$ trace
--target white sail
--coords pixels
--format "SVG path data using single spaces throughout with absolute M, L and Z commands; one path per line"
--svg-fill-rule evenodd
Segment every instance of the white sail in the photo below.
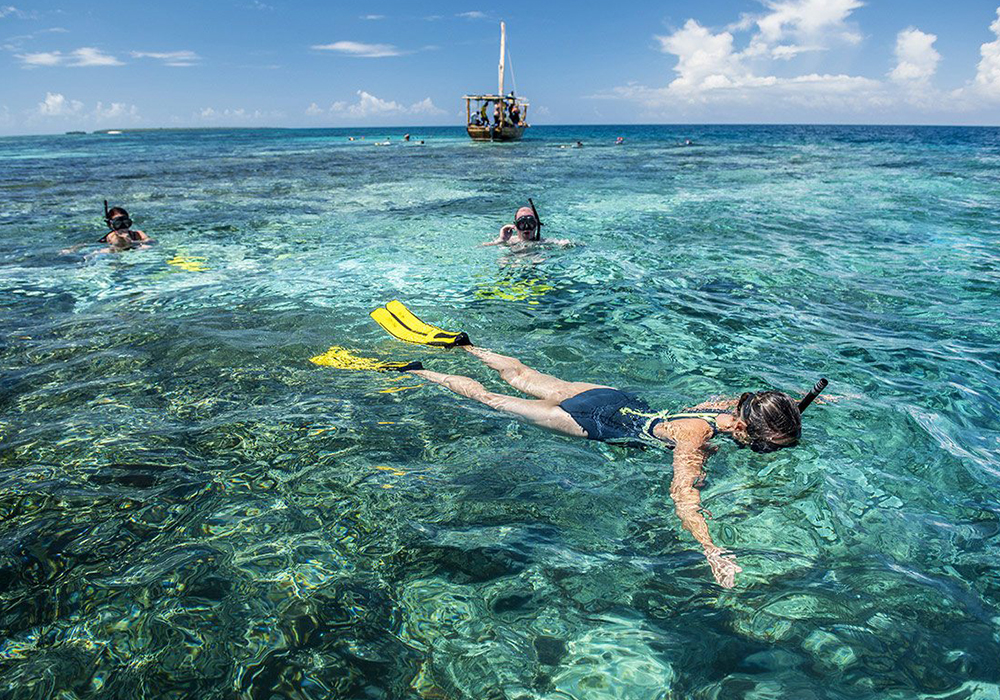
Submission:
M 499 80 L 498 95 L 503 96 L 504 92 L 504 69 L 505 47 L 505 26 L 504 22 L 500 22 L 501 32 L 500 55 L 498 71 L 499 75 Z

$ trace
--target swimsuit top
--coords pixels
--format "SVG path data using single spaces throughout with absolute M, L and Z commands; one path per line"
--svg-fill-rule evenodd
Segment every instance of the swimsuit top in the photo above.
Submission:
M 617 444 L 639 446 L 675 447 L 674 441 L 655 438 L 653 431 L 658 424 L 683 419 L 700 419 L 706 421 L 713 429 L 713 437 L 718 434 L 717 417 L 726 411 L 717 410 L 709 411 L 668 413 L 652 411 L 646 402 L 633 394 L 610 388 L 596 388 L 583 392 L 560 403 L 560 408 L 568 412 L 590 439 Z
M 654 428 L 661 423 L 684 419 L 701 419 L 708 423 L 713 431 L 710 439 L 718 435 L 717 417 L 725 411 L 697 412 L 685 412 L 670 414 L 655 414 L 641 413 L 627 406 L 620 409 L 621 413 L 645 417 L 646 419 L 641 429 L 641 434 L 636 436 L 646 444 L 653 444 L 660 447 L 665 446 L 671 448 L 675 447 L 676 443 L 670 439 L 663 440 L 654 436 Z

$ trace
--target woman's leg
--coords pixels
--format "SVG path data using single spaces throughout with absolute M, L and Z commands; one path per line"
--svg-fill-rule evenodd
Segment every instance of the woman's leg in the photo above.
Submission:
M 479 359 L 489 367 L 497 371 L 502 379 L 517 390 L 537 398 L 558 403 L 590 389 L 607 387 L 590 383 L 565 381 L 530 368 L 515 358 L 505 356 L 477 346 L 464 346 L 465 350 Z
M 523 418 L 532 423 L 551 430 L 579 437 L 586 437 L 586 433 L 567 412 L 559 408 L 557 400 L 529 400 L 490 392 L 480 383 L 470 378 L 459 375 L 449 375 L 427 370 L 414 370 L 410 373 L 442 386 L 462 396 L 476 400 L 494 409 Z

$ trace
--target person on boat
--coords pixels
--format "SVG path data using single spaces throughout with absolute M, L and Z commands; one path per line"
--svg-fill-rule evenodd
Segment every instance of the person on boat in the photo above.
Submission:
M 822 378 L 801 401 L 779 391 L 744 392 L 737 400 L 710 400 L 677 412 L 652 412 L 647 403 L 635 395 L 604 385 L 563 380 L 525 366 L 520 360 L 473 345 L 466 333 L 446 331 L 422 322 L 397 300 L 371 313 L 373 319 L 393 336 L 406 341 L 434 347 L 460 347 L 498 373 L 501 379 L 518 391 L 535 398 L 530 399 L 487 391 L 483 384 L 467 376 L 441 373 L 423 368 L 422 363 L 386 363 L 370 369 L 403 371 L 444 387 L 457 394 L 549 430 L 571 436 L 631 446 L 653 446 L 673 449 L 673 472 L 670 495 L 681 524 L 701 546 L 716 582 L 727 589 L 735 584 L 735 575 L 742 570 L 733 556 L 713 541 L 701 507 L 699 487 L 704 481 L 706 462 L 714 450 L 709 441 L 724 435 L 738 445 L 762 454 L 797 445 L 801 435 L 801 414 L 828 383 Z
M 503 111 L 501 102 L 497 101 L 494 108 L 494 125 L 498 127 L 502 126 L 503 116 Z
M 509 111 L 509 115 L 512 125 L 516 126 L 520 124 L 520 111 L 519 107 L 516 102 L 511 105 Z
M 488 106 L 490 102 L 484 101 L 479 111 L 480 121 L 479 123 L 482 125 L 489 125 Z

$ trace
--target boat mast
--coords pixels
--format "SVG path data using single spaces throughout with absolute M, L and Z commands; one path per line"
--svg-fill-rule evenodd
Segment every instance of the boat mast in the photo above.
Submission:
M 505 47 L 505 26 L 504 22 L 500 22 L 501 34 L 499 67 L 498 74 L 499 72 L 499 82 L 498 95 L 502 98 L 504 94 L 504 69 Z

